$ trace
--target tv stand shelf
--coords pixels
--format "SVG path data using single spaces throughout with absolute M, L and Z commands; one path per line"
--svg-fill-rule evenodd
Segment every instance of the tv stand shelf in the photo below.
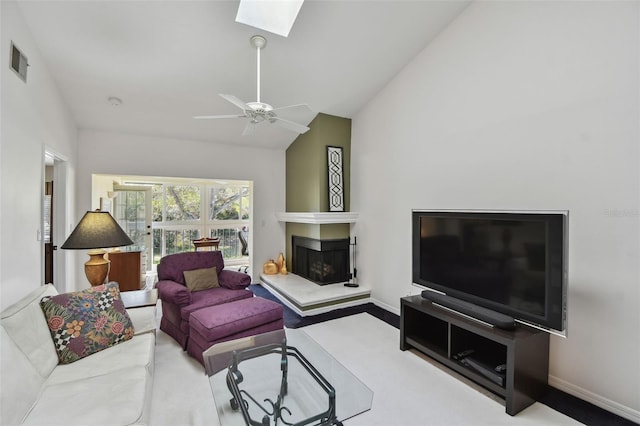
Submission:
M 505 399 L 506 412 L 511 415 L 516 414 L 532 404 L 546 392 L 548 376 L 549 334 L 520 324 L 513 330 L 505 330 L 491 327 L 437 305 L 419 295 L 401 298 L 400 336 L 400 350 L 405 350 L 414 348 Z M 456 355 L 466 350 L 473 350 L 466 361 L 456 360 Z M 496 372 L 495 367 L 503 364 L 507 367 L 503 373 Z

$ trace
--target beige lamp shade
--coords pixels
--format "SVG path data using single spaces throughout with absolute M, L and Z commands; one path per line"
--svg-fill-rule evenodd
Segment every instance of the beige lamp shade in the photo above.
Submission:
M 61 247 L 63 249 L 91 249 L 88 253 L 90 258 L 85 264 L 85 273 L 92 286 L 102 285 L 108 276 L 110 261 L 104 258 L 105 250 L 102 248 L 126 246 L 134 243 L 108 212 L 104 212 L 97 210 L 87 212 Z

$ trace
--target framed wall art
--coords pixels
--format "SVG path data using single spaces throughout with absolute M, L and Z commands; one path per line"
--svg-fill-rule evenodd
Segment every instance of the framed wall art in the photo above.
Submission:
M 344 195 L 344 184 L 343 161 L 343 148 L 341 147 L 327 146 L 328 187 L 329 212 L 345 212 Z

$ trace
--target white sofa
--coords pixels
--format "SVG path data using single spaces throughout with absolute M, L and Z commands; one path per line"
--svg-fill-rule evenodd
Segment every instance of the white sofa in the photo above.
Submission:
M 1 408 L 0 425 L 11 425 L 137 425 L 148 424 L 150 410 L 154 363 L 155 337 L 155 307 L 128 310 L 136 331 L 133 338 L 69 364 L 59 364 L 58 359 L 45 317 L 39 303 L 43 297 L 58 294 L 53 285 L 45 285 L 35 290 L 0 314 L 1 376 L 0 382 Z

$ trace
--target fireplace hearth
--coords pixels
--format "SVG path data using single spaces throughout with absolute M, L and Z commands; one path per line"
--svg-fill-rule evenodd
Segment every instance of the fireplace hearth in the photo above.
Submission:
M 349 252 L 350 239 L 325 239 L 321 240 L 307 237 L 296 236 L 292 236 L 292 247 L 293 251 L 292 264 L 292 272 L 313 282 L 319 285 L 323 285 L 348 281 L 350 277 Z

